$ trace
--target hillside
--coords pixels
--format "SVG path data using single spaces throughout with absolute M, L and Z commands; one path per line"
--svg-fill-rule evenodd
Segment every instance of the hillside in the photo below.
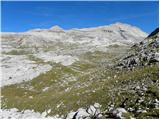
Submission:
M 103 100 L 102 105 L 96 103 L 84 109 L 84 108 L 79 109 L 75 112 L 69 113 L 67 117 L 70 118 L 93 118 L 104 119 L 108 118 L 115 119 L 120 118 L 131 119 L 129 118 L 148 119 L 159 118 L 159 67 L 158 69 L 159 61 L 159 28 L 157 28 L 149 35 L 143 40 L 141 42 L 134 45 L 130 48 L 126 56 L 116 62 L 118 63 L 113 67 L 103 73 L 103 77 L 98 79 L 105 79 L 103 84 L 99 83 L 103 87 L 97 93 L 101 93 L 99 101 Z M 109 74 L 111 78 L 105 80 Z
M 91 28 L 64 30 L 57 26 L 55 26 L 49 29 L 36 29 L 21 33 L 2 33 L 2 77 L 1 88 L 2 118 L 10 117 L 13 118 L 43 118 L 47 117 L 62 118 L 124 118 L 158 118 L 158 106 L 159 102 L 158 89 L 158 58 L 159 42 L 158 37 L 159 32 L 152 33 L 147 38 L 147 34 L 136 27 L 126 24 L 120 23 L 116 23 L 111 25 Z M 99 109 L 97 110 L 95 114 L 95 108 Z

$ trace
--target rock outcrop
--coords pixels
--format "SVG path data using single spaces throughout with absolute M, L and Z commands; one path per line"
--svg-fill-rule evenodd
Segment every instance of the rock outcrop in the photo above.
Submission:
M 95 105 L 91 105 L 87 108 L 80 108 L 75 112 L 71 112 L 67 115 L 67 119 L 97 119 L 101 117 L 102 117 L 101 109 L 100 111 L 101 105 L 98 103 L 93 104 Z
M 131 69 L 135 67 L 136 66 L 144 66 L 158 63 L 159 61 L 159 29 L 157 28 L 156 30 L 151 33 L 148 37 L 139 43 L 132 46 L 130 52 L 129 50 L 129 55 L 125 57 L 118 63 L 117 67 L 120 68 L 124 68 Z

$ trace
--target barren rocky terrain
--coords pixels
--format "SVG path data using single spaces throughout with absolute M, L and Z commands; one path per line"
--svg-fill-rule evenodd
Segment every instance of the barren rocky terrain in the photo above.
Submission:
M 1 118 L 84 118 L 158 118 L 159 103 L 158 88 L 158 74 L 159 70 L 158 66 L 159 58 L 158 54 L 159 46 L 159 31 L 158 29 L 149 35 L 138 28 L 137 27 L 122 23 L 116 23 L 114 24 L 92 28 L 64 30 L 57 26 L 55 26 L 49 29 L 37 29 L 31 30 L 21 33 L 1 33 L 1 42 L 2 46 L 1 61 L 2 76 L 1 87 Z

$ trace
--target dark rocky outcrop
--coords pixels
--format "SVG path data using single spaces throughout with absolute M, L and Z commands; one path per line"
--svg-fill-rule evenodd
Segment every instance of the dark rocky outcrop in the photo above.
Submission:
M 158 28 L 152 32 L 149 36 L 138 44 L 133 45 L 127 56 L 120 60 L 118 64 L 116 66 L 117 68 L 121 68 L 121 69 L 123 68 L 132 69 L 136 66 L 144 66 L 158 63 L 159 61 L 159 52 L 158 54 L 159 50 L 159 28 Z
M 159 34 L 159 28 L 157 28 L 150 34 L 149 34 L 147 38 L 153 37 L 155 34 L 156 36 L 158 32 Z

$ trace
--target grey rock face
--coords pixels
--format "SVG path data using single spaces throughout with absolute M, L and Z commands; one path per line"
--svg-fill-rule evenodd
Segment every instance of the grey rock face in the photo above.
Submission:
M 90 105 L 88 108 L 84 109 L 85 108 L 80 108 L 75 112 L 70 112 L 67 116 L 67 118 L 72 119 L 88 119 L 91 118 L 89 119 L 93 118 L 96 119 L 101 117 L 102 115 L 101 114 L 101 110 L 100 109 L 101 105 L 98 103 L 93 104 L 95 105 Z
M 158 63 L 159 61 L 159 53 L 158 55 L 159 47 L 159 32 L 157 33 L 154 32 L 153 37 L 151 32 L 151 35 L 138 44 L 136 44 L 132 46 L 131 51 L 128 56 L 127 56 L 120 61 L 117 65 L 117 68 L 124 68 L 131 69 L 135 67 L 136 66 L 144 66 Z M 157 31 L 156 29 L 155 31 Z
M 109 111 L 110 115 L 109 118 L 115 118 L 122 119 L 123 117 L 122 118 L 123 113 L 127 113 L 127 111 L 123 108 L 115 108 L 117 109 L 113 109 Z

